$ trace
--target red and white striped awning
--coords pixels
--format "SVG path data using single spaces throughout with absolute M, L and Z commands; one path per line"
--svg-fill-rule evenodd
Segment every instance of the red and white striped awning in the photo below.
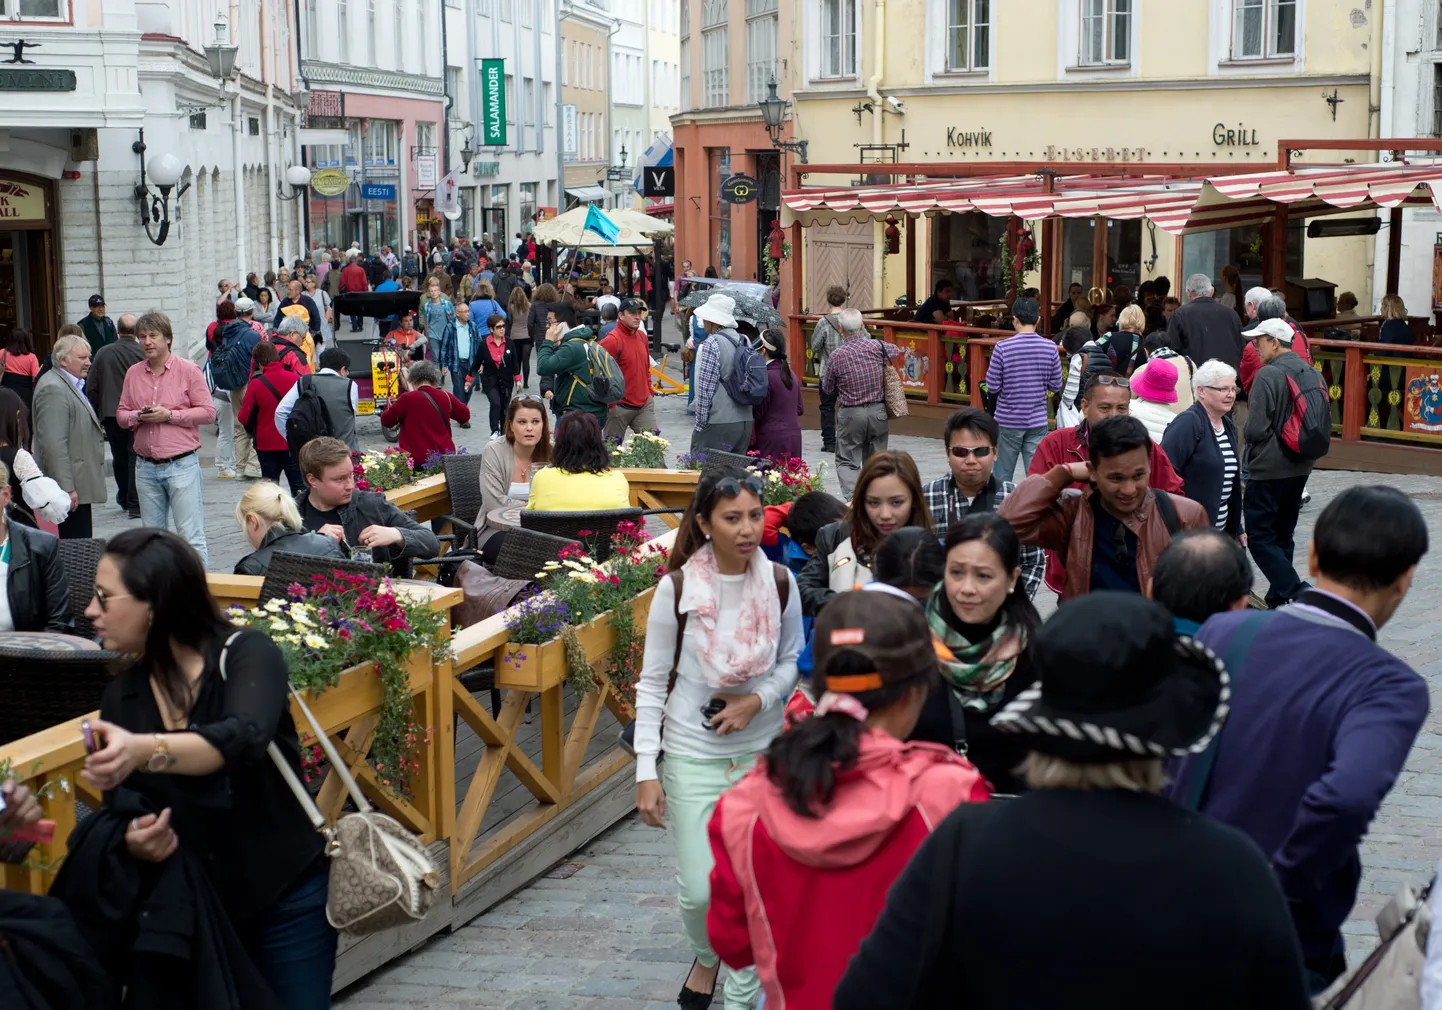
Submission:
M 1394 163 L 1298 168 L 1292 170 L 1200 178 L 1157 176 L 1112 177 L 1097 175 L 1056 176 L 1051 193 L 1036 175 L 932 179 L 905 184 L 806 187 L 783 192 L 782 225 L 873 220 L 887 215 L 979 212 L 998 217 L 1014 215 L 1030 221 L 1047 217 L 1136 219 L 1148 218 L 1164 231 L 1181 234 L 1270 221 L 1277 202 L 1287 204 L 1290 217 L 1309 217 L 1404 205 L 1442 207 L 1437 195 L 1442 185 L 1442 163 Z

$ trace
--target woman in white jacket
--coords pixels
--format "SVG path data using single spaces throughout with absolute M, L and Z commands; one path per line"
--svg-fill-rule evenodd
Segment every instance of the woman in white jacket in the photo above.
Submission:
M 637 765 L 637 808 L 645 824 L 667 827 L 675 843 L 682 927 L 696 957 L 677 1000 L 682 1007 L 703 1008 L 711 1004 L 720 963 L 708 940 L 706 924 L 713 857 L 706 829 L 719 796 L 751 769 L 756 757 L 782 729 L 784 707 L 798 682 L 797 658 L 804 644 L 800 595 L 789 570 L 768 560 L 761 551 L 764 522 L 762 481 L 754 474 L 731 466 L 704 475 L 679 529 L 668 562 L 669 574 L 658 583 L 648 618 L 643 666 L 637 687 L 635 745 Z M 750 1010 L 760 989 L 755 968 L 732 972 L 725 987 L 727 1010 Z M 663 727 L 666 758 L 658 775 Z
M 1132 400 L 1130 406 L 1130 415 L 1139 419 L 1144 423 L 1153 442 L 1159 444 L 1167 427 L 1176 417 L 1170 405 L 1177 402 L 1176 384 L 1178 376 L 1177 368 L 1171 359 L 1159 357 L 1149 361 L 1146 371 L 1132 375 L 1131 384 Z

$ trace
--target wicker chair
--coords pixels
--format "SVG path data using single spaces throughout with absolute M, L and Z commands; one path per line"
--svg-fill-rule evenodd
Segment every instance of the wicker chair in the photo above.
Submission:
M 125 658 L 121 654 L 107 651 L 57 652 L 0 646 L 0 696 L 6 700 L 0 707 L 0 745 L 7 744 L 98 709 L 103 691 L 113 679 L 114 665 Z
M 482 455 L 457 454 L 443 457 L 442 461 L 451 503 L 450 513 L 439 518 L 438 523 L 448 523 L 455 532 L 452 549 L 474 548 L 476 542 L 477 530 L 477 518 L 482 506 L 482 498 L 479 484 L 482 461 Z
M 638 506 L 620 509 L 585 511 L 536 511 L 525 509 L 520 512 L 522 530 L 531 530 L 583 544 L 591 557 L 598 562 L 606 561 L 612 553 L 611 539 L 623 521 L 640 522 L 645 514 Z M 585 537 L 579 535 L 582 530 L 589 531 Z
M 491 573 L 502 578 L 532 580 L 547 562 L 556 560 L 561 550 L 576 541 L 523 528 L 506 531 L 495 563 L 489 566 Z
M 379 579 L 386 576 L 386 566 L 373 563 L 283 552 L 276 552 L 272 556 L 261 590 L 260 602 L 265 603 L 272 599 L 286 599 L 287 587 L 295 582 L 309 589 L 313 575 L 340 571 L 353 574 L 360 574 Z
M 104 552 L 106 540 L 98 538 L 82 538 L 78 539 L 63 539 L 59 541 L 59 557 L 68 582 L 71 614 L 77 636 L 93 640 L 96 634 L 91 623 L 84 615 L 94 592 L 94 582 L 98 563 Z
M 713 449 L 706 449 L 703 464 L 703 474 L 727 466 L 734 466 L 744 469 L 758 464 L 758 458 L 742 454 Z

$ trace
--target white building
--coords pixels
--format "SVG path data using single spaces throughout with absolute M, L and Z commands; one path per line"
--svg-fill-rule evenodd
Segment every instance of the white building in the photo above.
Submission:
M 102 293 L 112 316 L 158 308 L 173 319 L 177 350 L 198 358 L 220 278 L 238 281 L 297 256 L 302 245 L 298 204 L 277 199 L 286 166 L 295 161 L 296 127 L 290 96 L 295 66 L 290 4 L 281 0 L 237 0 L 225 3 L 224 14 L 238 14 L 236 25 L 222 25 L 222 41 L 235 47 L 235 76 L 221 83 L 210 71 L 203 47 L 215 43 L 217 6 L 204 0 L 29 0 L 0 24 L 0 46 L 13 57 L 0 68 L 0 92 L 12 92 L 11 100 L 0 102 L 0 194 L 9 212 L 0 237 L 0 333 L 17 326 L 32 329 L 42 352 L 52 344 L 58 327 L 86 315 L 89 296 Z M 157 203 L 148 240 L 136 191 L 141 181 L 141 131 L 151 196 L 159 195 L 154 176 L 177 175 L 164 200 L 165 225 Z
M 680 111 L 680 32 L 681 0 L 647 0 L 647 106 L 650 114 L 645 144 L 638 149 L 642 155 L 649 149 L 669 151 L 671 146 L 670 117 Z M 633 186 L 639 199 L 639 170 L 643 165 L 637 156 L 631 159 Z M 672 197 L 649 201 L 654 204 L 672 202 Z M 661 159 L 660 153 L 653 155 L 652 164 Z
M 612 174 L 622 176 L 616 181 L 603 176 L 597 181 L 616 194 L 612 205 L 630 207 L 636 202 L 631 179 L 641 154 L 650 144 L 650 111 L 647 100 L 648 50 L 647 14 L 645 0 L 612 0 L 610 10 L 614 20 L 610 42 L 611 66 L 610 111 L 611 146 L 608 155 Z

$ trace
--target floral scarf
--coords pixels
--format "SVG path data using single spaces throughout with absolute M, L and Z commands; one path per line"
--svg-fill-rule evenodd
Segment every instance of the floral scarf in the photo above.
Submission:
M 696 654 L 702 677 L 710 688 L 719 689 L 741 685 L 769 672 L 777 656 L 780 632 L 780 601 L 771 562 L 758 550 L 748 567 L 742 589 L 742 602 L 736 625 L 728 637 L 723 638 L 718 631 L 720 577 L 713 548 L 708 542 L 683 565 L 683 589 L 677 609 L 699 622 L 705 644 Z
M 950 609 L 942 585 L 938 585 L 927 602 L 927 617 L 935 640 L 944 682 L 951 687 L 964 707 L 984 711 L 995 701 L 995 696 L 1016 669 L 1017 661 L 1026 646 L 1024 633 L 1004 617 L 992 633 L 974 644 L 952 626 L 941 608 Z

